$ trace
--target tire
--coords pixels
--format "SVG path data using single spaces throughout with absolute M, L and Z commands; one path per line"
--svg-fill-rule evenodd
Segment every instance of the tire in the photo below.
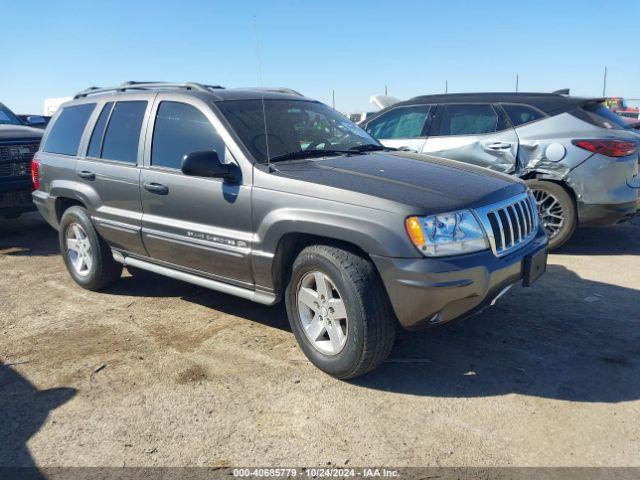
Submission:
M 552 182 L 537 180 L 528 180 L 527 183 L 533 192 L 537 202 L 542 225 L 549 236 L 549 249 L 553 250 L 558 248 L 567 242 L 572 236 L 578 225 L 576 204 L 574 200 L 568 192 L 560 185 Z M 555 222 L 561 222 L 557 228 L 551 225 Z M 558 219 L 558 215 L 562 217 L 562 219 Z
M 298 343 L 307 357 L 317 368 L 338 379 L 353 378 L 375 369 L 389 354 L 393 345 L 397 323 L 383 285 L 372 263 L 364 258 L 339 248 L 322 245 L 315 245 L 306 248 L 299 254 L 293 265 L 291 277 L 285 292 L 285 302 L 290 325 Z M 306 305 L 318 301 L 313 310 Z M 322 300 L 322 291 L 327 292 L 327 299 Z M 318 284 L 318 275 L 324 276 Z M 320 285 L 326 285 L 325 291 Z
M 114 261 L 110 248 L 96 231 L 89 217 L 85 208 L 78 206 L 72 206 L 63 213 L 60 224 L 59 235 L 60 248 L 67 270 L 76 283 L 87 290 L 100 291 L 120 278 L 122 271 L 122 265 Z M 74 245 L 77 250 L 72 249 L 70 245 Z

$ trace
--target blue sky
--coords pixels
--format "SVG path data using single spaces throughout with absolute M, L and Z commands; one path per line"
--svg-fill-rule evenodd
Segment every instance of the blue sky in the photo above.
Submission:
M 549 91 L 570 86 L 575 95 L 601 95 L 604 65 L 608 66 L 608 94 L 640 99 L 640 0 L 562 1 L 401 1 L 239 1 L 102 1 L 24 1 L 0 0 L 2 24 L 0 39 L 0 100 L 19 113 L 41 113 L 44 98 L 71 95 L 91 85 L 106 86 L 129 80 L 197 81 L 228 86 L 254 86 L 259 84 L 256 33 L 257 28 L 261 52 L 264 86 L 286 86 L 330 104 L 335 89 L 336 108 L 346 112 L 370 109 L 369 97 L 389 87 L 389 94 L 403 99 L 420 94 L 442 92 L 447 79 L 450 92 L 514 90 L 516 72 L 520 75 L 520 91 Z

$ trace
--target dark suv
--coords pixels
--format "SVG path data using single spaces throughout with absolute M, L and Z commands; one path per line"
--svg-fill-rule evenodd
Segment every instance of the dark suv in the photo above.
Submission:
M 305 354 L 320 369 L 338 378 L 354 377 L 374 368 L 387 356 L 392 346 L 397 322 L 410 330 L 439 324 L 484 308 L 517 282 L 529 285 L 545 271 L 547 238 L 538 221 L 534 200 L 523 181 L 462 163 L 389 151 L 348 119 L 323 104 L 284 90 L 238 90 L 194 84 L 128 83 L 113 89 L 86 90 L 64 105 L 51 121 L 35 161 L 37 191 L 32 195 L 41 213 L 59 231 L 60 247 L 70 275 L 81 287 L 99 291 L 120 277 L 123 264 L 134 277 L 150 271 L 268 305 L 284 300 L 292 330 Z
M 11 218 L 16 218 L 22 213 L 35 210 L 31 195 L 32 188 L 31 173 L 31 161 L 38 148 L 43 130 L 27 126 L 9 109 L 0 102 L 0 217 Z

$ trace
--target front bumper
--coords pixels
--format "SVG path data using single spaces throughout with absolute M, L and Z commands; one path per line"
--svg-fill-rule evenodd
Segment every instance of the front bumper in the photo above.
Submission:
M 496 257 L 490 250 L 466 255 L 438 259 L 432 258 L 395 258 L 371 256 L 382 278 L 396 315 L 402 326 L 410 330 L 418 329 L 443 323 L 475 312 L 487 306 L 508 287 L 524 278 L 524 259 L 547 249 L 548 239 L 540 228 L 535 238 L 522 248 L 502 258 Z
M 31 193 L 32 189 L 31 180 L 28 178 L 0 182 L 0 216 L 11 216 L 26 212 L 35 210 L 36 208 L 31 199 Z

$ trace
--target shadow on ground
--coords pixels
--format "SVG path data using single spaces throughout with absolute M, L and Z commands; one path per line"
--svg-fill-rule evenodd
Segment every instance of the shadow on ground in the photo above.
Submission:
M 43 425 L 51 411 L 57 408 L 72 398 L 77 390 L 70 388 L 56 388 L 45 390 L 39 390 L 10 366 L 0 364 L 0 396 L 1 400 L 0 415 L 0 467 L 35 467 L 35 463 L 28 450 L 27 442 Z M 39 478 L 36 471 L 29 470 L 30 478 Z
M 611 227 L 605 228 L 587 228 L 577 230 L 569 242 L 554 252 L 555 254 L 582 255 L 640 255 L 640 216 L 636 216 L 632 221 Z
M 22 255 L 37 256 L 46 256 L 59 254 L 59 247 L 57 237 L 57 232 L 52 228 L 36 213 L 23 214 L 19 219 L 9 220 L 0 218 L 0 254 L 22 256 Z

